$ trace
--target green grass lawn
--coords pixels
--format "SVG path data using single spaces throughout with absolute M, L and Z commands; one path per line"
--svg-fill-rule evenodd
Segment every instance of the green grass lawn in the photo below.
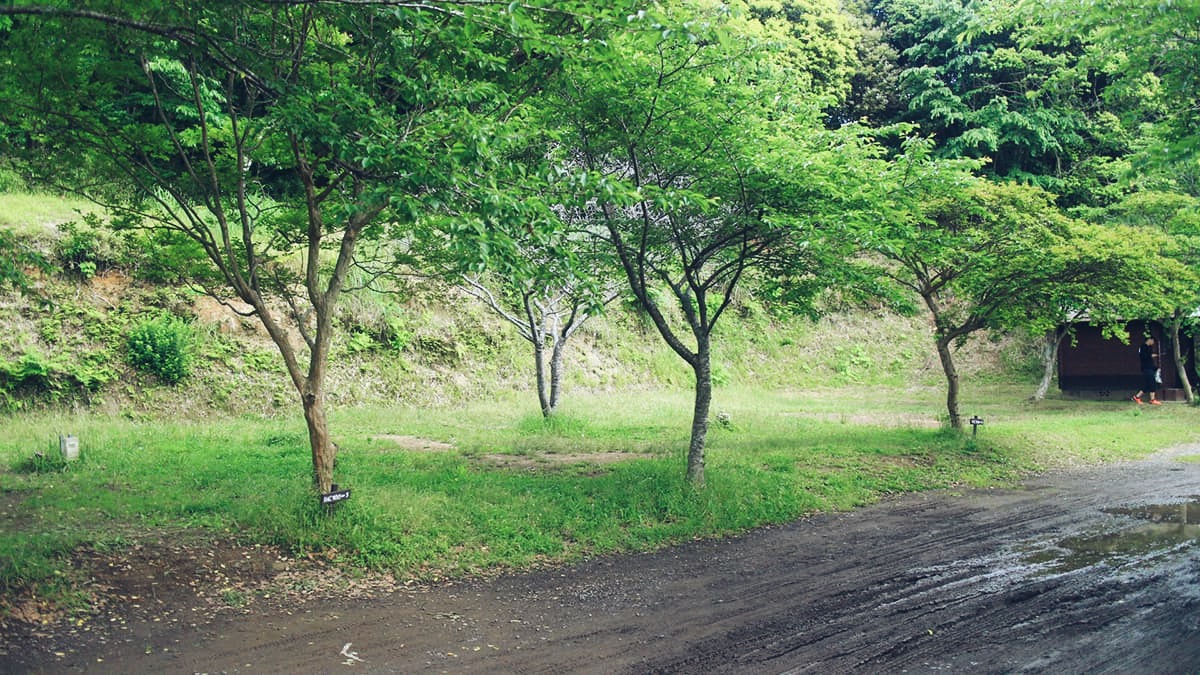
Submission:
M 946 487 L 1006 484 L 1041 468 L 1143 456 L 1156 449 L 1197 439 L 1194 409 L 1181 405 L 1139 408 L 1127 403 L 1054 400 L 1028 404 L 1028 387 L 968 388 L 963 412 L 986 419 L 976 439 L 939 428 L 942 392 L 936 388 L 849 389 L 763 392 L 719 390 L 709 440 L 706 489 L 695 491 L 683 480 L 691 400 L 689 392 L 631 392 L 570 396 L 560 417 L 543 422 L 529 396 L 443 409 L 357 408 L 336 411 L 331 422 L 340 451 L 335 480 L 354 495 L 327 517 L 310 492 L 310 456 L 301 420 L 225 419 L 138 422 L 97 416 L 21 415 L 6 418 L 0 445 L 0 592 L 55 583 L 70 552 L 78 546 L 117 547 L 181 528 L 279 545 L 297 552 L 324 550 L 348 565 L 395 572 L 402 578 L 445 577 L 561 561 L 609 551 L 645 549 L 691 538 L 722 535 L 819 511 L 852 508 L 889 494 Z M 66 468 L 54 461 L 60 431 L 79 436 L 84 458 Z
M 83 214 L 98 212 L 100 208 L 91 202 L 79 198 L 50 196 L 42 194 L 18 192 L 16 193 L 0 193 L 0 227 L 11 228 L 21 236 L 36 236 L 53 230 L 56 226 L 69 221 L 80 220 Z

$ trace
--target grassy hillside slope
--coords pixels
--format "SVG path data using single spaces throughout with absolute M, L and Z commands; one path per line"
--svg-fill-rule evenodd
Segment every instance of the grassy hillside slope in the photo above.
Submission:
M 0 209 L 10 221 L 21 219 L 15 230 L 47 255 L 55 271 L 35 279 L 38 297 L 0 294 L 0 330 L 8 338 L 0 343 L 0 410 L 12 411 L 67 406 L 135 417 L 208 413 L 267 416 L 291 411 L 295 399 L 276 350 L 253 317 L 243 317 L 192 287 L 155 283 L 163 254 L 144 239 L 116 236 L 81 221 L 88 205 L 73 201 L 23 195 L 0 195 Z M 416 284 L 399 294 L 357 293 L 344 297 L 328 388 L 331 405 L 385 404 L 424 405 L 470 401 L 508 392 L 533 391 L 531 347 L 480 303 L 454 289 L 433 282 Z M 789 388 L 937 384 L 941 378 L 924 318 L 866 312 L 832 315 L 818 322 L 774 319 L 752 300 L 745 301 L 723 324 L 715 347 L 714 384 Z M 566 351 L 566 397 L 575 392 L 690 387 L 690 371 L 660 340 L 650 323 L 627 304 L 618 304 L 585 326 Z M 192 373 L 176 385 L 131 367 L 128 338 L 137 327 L 166 315 L 187 321 L 194 356 Z M 970 342 L 961 352 L 966 381 L 1031 381 L 1034 352 L 1027 339 L 990 336 Z

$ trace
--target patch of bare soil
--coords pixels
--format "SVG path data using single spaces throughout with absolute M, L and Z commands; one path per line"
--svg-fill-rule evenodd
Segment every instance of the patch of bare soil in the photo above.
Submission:
M 939 428 L 942 424 L 940 420 L 923 415 L 899 413 L 862 413 L 858 414 L 811 412 L 785 412 L 784 416 L 811 419 L 826 422 L 834 422 L 851 425 L 872 426 L 887 428 Z
M 28 497 L 28 493 L 18 490 L 4 489 L 0 488 L 0 529 L 15 531 L 22 529 L 32 522 L 32 516 L 27 509 L 20 508 Z M 0 475 L 4 474 L 0 470 Z
M 534 469 L 575 465 L 590 465 L 601 466 L 637 458 L 653 458 L 652 454 L 642 453 L 608 452 L 586 453 L 539 453 L 526 454 L 502 454 L 496 453 L 480 455 L 478 460 L 494 466 L 522 469 Z M 439 441 L 413 436 L 384 434 L 373 436 L 373 440 L 386 441 L 400 449 L 415 452 L 448 452 L 455 449 L 454 445 Z
M 109 305 L 115 307 L 115 303 L 128 289 L 132 282 L 130 278 L 122 272 L 117 270 L 107 270 L 91 278 L 88 285 L 94 297 Z
M 595 453 L 540 453 L 516 455 L 512 454 L 483 454 L 480 459 L 490 464 L 509 468 L 530 469 L 576 465 L 592 465 L 601 466 L 623 461 L 640 458 L 653 458 L 654 455 L 646 453 L 599 452 Z
M 453 450 L 455 446 L 448 443 L 413 436 L 385 434 L 374 436 L 374 440 L 388 441 L 396 445 L 399 449 L 419 452 L 447 452 Z
M 247 315 L 254 309 L 247 304 L 239 301 L 229 301 L 228 305 L 210 296 L 203 295 L 196 298 L 192 310 L 194 314 L 202 323 L 216 325 L 220 331 L 228 334 L 249 333 L 255 333 L 261 325 L 257 319 Z
M 54 601 L 24 591 L 0 598 L 0 672 L 56 670 L 55 664 L 71 659 L 80 647 L 136 645 L 145 635 L 168 629 L 198 629 L 221 618 L 294 607 L 315 599 L 371 596 L 395 591 L 398 585 L 391 575 L 350 575 L 333 563 L 336 550 L 324 556 L 293 557 L 274 547 L 205 538 L 186 532 L 163 532 L 160 536 L 112 549 L 80 548 L 73 553 L 60 575 L 71 587 L 67 599 L 75 608 L 66 607 L 62 598 Z

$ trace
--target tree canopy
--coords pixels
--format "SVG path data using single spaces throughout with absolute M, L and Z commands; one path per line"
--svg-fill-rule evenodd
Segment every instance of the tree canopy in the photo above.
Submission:
M 59 163 L 69 156 L 85 157 L 94 174 L 68 185 L 109 206 L 125 226 L 172 231 L 197 242 L 218 275 L 208 292 L 258 318 L 277 345 L 308 419 L 316 487 L 326 493 L 332 484 L 334 449 L 326 423 L 324 380 L 338 300 L 365 240 L 401 237 L 425 217 L 453 205 L 452 235 L 480 251 L 504 245 L 509 224 L 528 225 L 524 204 L 503 188 L 506 165 L 498 141 L 520 133 L 507 124 L 515 107 L 593 33 L 601 18 L 617 6 L 432 2 L 411 4 L 340 2 L 168 3 L 118 3 L 97 8 L 14 2 L 1 7 L 4 69 L 0 79 L 0 117 L 9 128 L 5 136 Z
M 306 416 L 317 490 L 331 489 L 335 451 L 326 420 L 325 379 L 339 299 L 347 292 L 414 269 L 460 279 L 518 326 L 535 349 L 542 412 L 553 411 L 558 387 L 545 388 L 542 352 L 552 344 L 552 373 L 577 319 L 599 309 L 619 278 L 663 339 L 696 375 L 687 476 L 702 484 L 716 330 L 741 294 L 758 293 L 774 310 L 816 315 L 831 304 L 832 290 L 877 304 L 920 303 L 929 311 L 947 381 L 949 422 L 959 427 L 954 346 L 979 329 L 1049 329 L 1070 312 L 1190 314 L 1197 271 L 1195 201 L 1200 195 L 1196 99 L 1200 6 L 1187 2 L 1008 0 L 674 0 L 658 3 L 336 0 L 63 3 L 44 0 L 0 4 L 0 148 L 47 184 L 79 192 L 108 207 L 113 226 L 148 231 L 147 243 L 177 250 L 188 262 L 164 271 L 259 320 L 276 345 Z M 0 230 L 0 284 L 22 284 L 36 256 Z
M 576 190 L 580 215 L 599 224 L 632 292 L 667 344 L 695 372 L 696 392 L 688 465 L 688 478 L 702 484 L 711 387 L 713 331 L 751 275 L 762 274 L 790 281 L 776 300 L 808 308 L 820 287 L 824 265 L 819 224 L 829 217 L 840 164 L 853 161 L 855 132 L 825 129 L 819 107 L 830 101 L 828 72 L 816 73 L 828 52 L 796 39 L 803 26 L 784 19 L 791 4 L 767 13 L 762 5 L 728 7 L 713 2 L 688 2 L 660 20 L 656 31 L 625 32 L 609 42 L 609 57 L 601 67 L 568 68 L 551 118 L 565 130 L 562 139 L 563 163 L 584 169 Z
M 1151 272 L 1159 261 L 1152 239 L 1133 230 L 1116 231 L 1079 222 L 1067 217 L 1054 204 L 1052 195 L 1038 188 L 977 178 L 969 172 L 970 163 L 931 157 L 929 142 L 912 139 L 906 145 L 906 153 L 888 166 L 895 176 L 879 183 L 890 195 L 877 194 L 868 202 L 884 206 L 858 235 L 867 250 L 886 261 L 877 272 L 919 297 L 933 320 L 935 344 L 947 382 L 947 408 L 951 427 L 962 427 L 959 405 L 959 375 L 954 359 L 953 349 L 973 333 L 988 328 L 1037 327 L 1050 328 L 1064 319 L 1064 309 L 1136 302 L 1130 298 L 1156 297 L 1161 286 Z

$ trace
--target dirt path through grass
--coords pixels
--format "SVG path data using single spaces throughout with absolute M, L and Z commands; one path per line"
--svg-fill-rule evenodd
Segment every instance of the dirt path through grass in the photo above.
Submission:
M 1200 463 L 1179 461 L 1200 451 L 1192 447 L 1165 451 L 1146 461 L 1045 475 L 1028 481 L 1022 489 L 918 494 L 848 513 L 825 515 L 723 541 L 700 541 L 650 554 L 611 556 L 574 566 L 427 589 L 398 589 L 376 598 L 300 604 L 220 616 L 198 627 L 134 621 L 106 644 L 76 644 L 58 657 L 38 645 L 17 645 L 0 658 L 0 672 L 359 672 L 801 672 L 886 672 L 939 670 L 955 672 L 1197 672 L 1200 659 Z

